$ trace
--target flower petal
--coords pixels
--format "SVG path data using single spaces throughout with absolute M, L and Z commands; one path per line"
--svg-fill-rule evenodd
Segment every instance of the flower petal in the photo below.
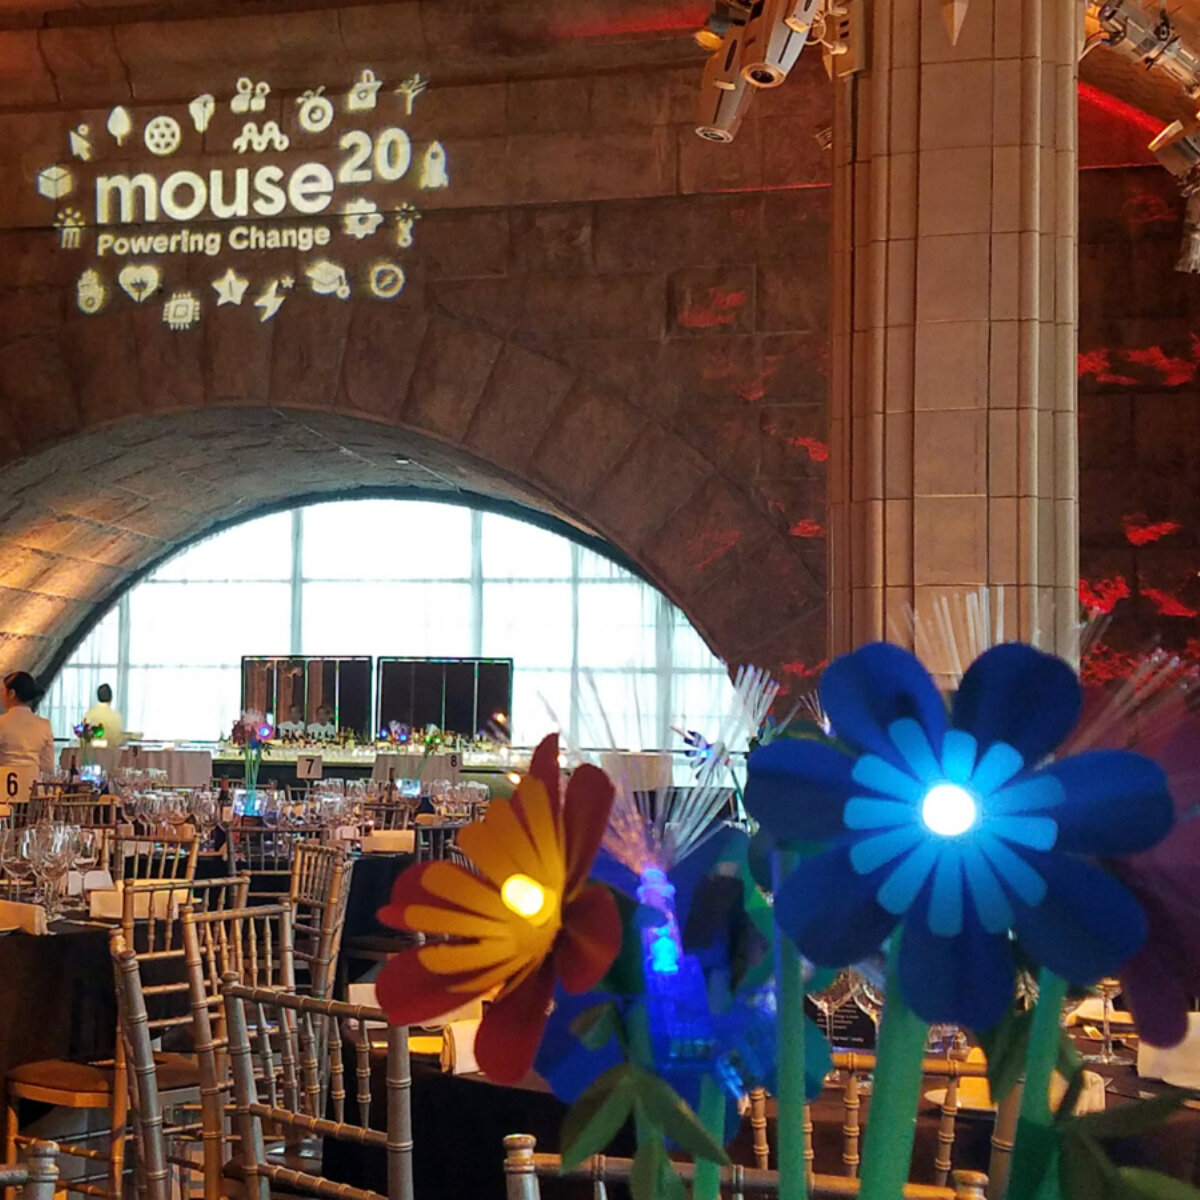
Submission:
M 889 737 L 904 758 L 908 771 L 925 784 L 938 782 L 942 777 L 942 767 L 921 725 L 911 717 L 906 717 L 892 723 L 888 728 Z
M 1064 854 L 1027 851 L 1026 855 L 1047 884 L 1047 894 L 1037 906 L 1016 905 L 1015 929 L 1022 946 L 1041 964 L 1075 984 L 1087 984 L 1103 977 L 1116 975 L 1145 942 L 1147 923 L 1142 908 L 1129 890 L 1117 880 L 1086 861 Z
M 927 837 L 907 858 L 896 867 L 879 889 L 878 900 L 881 906 L 897 915 L 902 915 L 909 910 L 922 886 L 935 866 L 944 848 L 937 840 Z
M 928 832 L 914 822 L 906 826 L 894 828 L 880 834 L 863 838 L 852 846 L 850 853 L 851 864 L 861 874 L 869 874 L 892 862 L 901 855 L 913 849 L 928 837 Z
M 944 703 L 929 674 L 915 656 L 908 651 L 888 643 L 876 642 L 835 659 L 825 671 L 820 682 L 820 697 L 837 736 L 862 750 L 876 754 L 903 768 L 904 763 L 887 730 L 892 723 L 906 717 L 914 718 L 924 730 L 936 752 L 940 747 L 942 735 L 948 723 Z
M 1020 780 L 1011 786 L 1003 787 L 986 797 L 985 803 L 988 813 L 1007 814 L 1020 814 L 1038 810 L 1055 808 L 1063 802 L 1065 793 L 1060 783 L 1045 771 L 1039 771 Z
M 488 1009 L 478 1030 L 475 1045 L 476 1058 L 481 1069 L 490 1079 L 502 1084 L 515 1084 L 521 1081 L 531 1068 L 542 1035 L 553 994 L 555 974 L 553 959 L 547 959 L 540 969 L 529 976 L 517 987 L 503 993 Z
M 770 743 L 755 750 L 749 755 L 745 799 L 749 812 L 778 840 L 803 842 L 826 841 L 842 831 L 842 813 L 845 802 L 857 789 L 851 776 L 854 759 L 819 741 L 788 739 Z
M 592 995 L 574 996 L 569 995 L 559 986 L 553 996 L 553 1009 L 547 1021 L 533 1068 L 550 1084 L 556 1097 L 567 1104 L 573 1104 L 592 1082 L 605 1071 L 624 1061 L 616 1038 L 612 1037 L 598 1050 L 588 1049 L 572 1031 L 571 1026 L 576 1018 L 603 1001 L 604 997 Z
M 623 932 L 619 911 L 611 891 L 603 884 L 588 885 L 563 911 L 563 927 L 555 952 L 558 973 L 566 990 L 573 994 L 589 991 L 604 977 L 621 947 Z
M 973 840 L 999 878 L 1027 905 L 1038 905 L 1045 895 L 1046 883 L 1023 855 L 1016 852 L 997 838 L 992 837 L 985 829 L 976 833 Z
M 919 803 L 927 791 L 926 784 L 913 777 L 909 771 L 895 766 L 889 761 L 871 753 L 858 758 L 852 772 L 855 782 L 887 796 L 907 801 L 913 804 Z
M 1174 821 L 1174 807 L 1163 771 L 1151 760 L 1130 751 L 1098 750 L 1068 757 L 1045 768 L 1040 774 L 1055 778 L 1064 787 L 1065 799 L 1052 813 L 1059 824 L 1059 848 L 1066 851 L 1101 856 L 1118 856 L 1148 849 L 1166 836 Z
M 395 954 L 384 965 L 376 980 L 376 993 L 378 1004 L 387 1014 L 390 1022 L 395 1025 L 423 1024 L 461 1006 L 465 1001 L 464 992 L 455 990 L 455 985 L 461 983 L 461 977 L 439 974 L 428 970 L 418 958 L 418 951 L 413 950 Z M 479 989 L 475 994 L 480 995 L 485 989 Z
M 1014 918 L 1012 907 L 1004 889 L 992 868 L 976 844 L 968 840 L 962 847 L 963 865 L 969 889 L 980 921 L 987 932 L 995 934 L 1005 932 L 1011 928 Z
M 906 1002 L 923 1021 L 961 1024 L 975 1030 L 985 1030 L 996 1024 L 1010 1004 L 1013 992 L 1013 961 L 1011 945 L 1006 936 L 990 934 L 980 926 L 970 906 L 965 909 L 963 931 L 956 937 L 941 937 L 930 930 L 931 888 L 924 888 L 905 924 L 898 966 L 899 982 Z
M 1024 767 L 1024 760 L 1021 754 L 1003 742 L 994 742 L 984 753 L 975 767 L 970 780 L 971 787 L 978 795 L 987 795 L 1007 783 Z
M 409 930 L 405 920 L 405 909 L 414 904 L 436 904 L 437 900 L 425 887 L 426 876 L 434 866 L 449 865 L 466 877 L 470 873 L 454 864 L 424 863 L 411 865 L 402 871 L 393 882 L 389 903 L 377 911 L 377 919 L 383 924 L 399 930 Z
M 492 800 L 484 820 L 466 825 L 458 831 L 456 839 L 460 847 L 482 874 L 498 889 L 511 874 L 521 873 L 549 886 L 556 886 L 543 876 L 542 857 L 532 848 L 526 826 L 516 814 L 510 801 L 502 798 Z M 526 778 L 521 784 L 540 787 L 537 781 Z
M 815 857 L 802 860 L 780 889 L 775 899 L 774 911 L 779 924 L 811 961 L 820 966 L 841 967 L 857 961 L 878 950 L 897 923 L 897 918 L 877 904 L 876 894 L 884 872 L 859 875 L 849 861 L 847 847 L 837 847 Z
M 988 820 L 987 827 L 990 834 L 1006 841 L 1039 850 L 1049 850 L 1055 846 L 1058 832 L 1058 826 L 1055 818 L 1036 815 L 1014 815 L 993 817 Z
M 903 801 L 855 796 L 846 803 L 843 818 L 846 828 L 853 830 L 879 829 L 910 825 L 918 819 L 918 811 L 914 805 Z
M 1191 993 L 1178 974 L 1169 947 L 1152 946 L 1149 942 L 1123 967 L 1120 976 L 1123 994 L 1135 1018 L 1140 1037 L 1149 1044 L 1160 1047 L 1174 1047 L 1187 1036 L 1189 1024 L 1188 1013 L 1191 1006 Z
M 1008 643 L 995 646 L 978 657 L 965 672 L 952 707 L 952 725 L 973 733 L 982 748 L 999 741 L 1021 752 L 1027 766 L 1036 765 L 1066 737 L 1078 721 L 1083 698 L 1076 674 L 1065 661 L 1022 643 Z
M 549 734 L 536 747 L 531 759 L 529 776 L 539 780 L 552 800 L 558 801 L 560 794 L 559 744 L 557 734 Z
M 557 891 L 561 891 L 565 884 L 565 855 L 561 805 L 557 796 L 548 793 L 540 781 L 528 776 L 518 784 L 510 800 L 512 812 L 524 830 L 529 850 L 536 858 L 539 864 L 536 870 L 527 870 L 527 874 Z
M 939 855 L 933 877 L 929 910 L 929 927 L 934 934 L 944 937 L 957 937 L 963 930 L 963 898 L 964 886 L 961 851 L 955 845 L 947 845 Z
M 963 786 L 970 782 L 975 768 L 978 746 L 975 738 L 964 730 L 948 729 L 943 737 L 941 757 L 942 772 L 947 781 Z
M 590 872 L 606 828 L 614 796 L 613 784 L 603 771 L 587 763 L 575 770 L 567 785 L 563 810 L 566 870 L 565 896 L 572 898 L 584 884 Z

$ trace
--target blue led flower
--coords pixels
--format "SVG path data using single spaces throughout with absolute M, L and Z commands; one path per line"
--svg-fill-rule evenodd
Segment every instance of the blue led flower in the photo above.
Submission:
M 826 847 L 801 863 L 776 896 L 776 917 L 807 957 L 820 966 L 843 966 L 869 955 L 905 920 L 898 973 L 906 1001 L 921 1018 L 987 1028 L 1001 1016 L 1012 998 L 1013 935 L 1036 961 L 1076 984 L 1115 974 L 1143 942 L 1147 926 L 1141 908 L 1124 886 L 1088 859 L 1131 853 L 1156 844 L 1172 826 L 1173 810 L 1164 774 L 1152 761 L 1128 751 L 1094 751 L 1046 764 L 1047 757 L 1075 725 L 1082 704 L 1078 681 L 1067 663 L 1022 644 L 1003 644 L 981 655 L 966 672 L 949 713 L 931 678 L 913 654 L 878 642 L 834 661 L 822 677 L 820 695 L 842 748 L 819 740 L 777 740 L 750 755 L 746 799 L 749 810 L 776 838 Z

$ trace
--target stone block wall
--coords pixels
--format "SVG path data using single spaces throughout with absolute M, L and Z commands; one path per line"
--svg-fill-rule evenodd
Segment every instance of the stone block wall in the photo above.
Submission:
M 829 164 L 814 135 L 829 119 L 830 90 L 817 55 L 808 55 L 785 86 L 759 98 L 733 147 L 708 146 L 691 132 L 701 60 L 676 7 L 578 2 L 538 25 L 517 4 L 487 3 L 470 29 L 447 4 L 383 4 L 297 14 L 69 26 L 0 35 L 0 46 L 35 45 L 0 81 L 0 168 L 14 184 L 0 198 L 0 669 L 46 666 L 139 571 L 214 524 L 296 496 L 428 483 L 430 475 L 470 492 L 515 499 L 605 537 L 683 608 L 716 652 L 734 664 L 755 661 L 798 685 L 823 658 Z M 202 89 L 227 97 L 238 75 L 272 79 L 281 121 L 311 81 L 349 80 L 367 63 L 392 82 L 418 67 L 434 80 L 413 110 L 412 141 L 437 136 L 446 147 L 452 186 L 422 193 L 403 293 L 386 305 L 359 289 L 344 303 L 302 287 L 312 255 L 239 256 L 234 265 L 249 277 L 288 270 L 298 283 L 268 323 L 246 308 L 216 305 L 211 285 L 228 262 L 191 256 L 179 278 L 208 304 L 194 329 L 169 330 L 161 303 L 114 302 L 92 315 L 77 306 L 78 252 L 62 249 L 32 181 L 82 119 L 101 130 L 110 105 L 125 104 L 139 126 Z

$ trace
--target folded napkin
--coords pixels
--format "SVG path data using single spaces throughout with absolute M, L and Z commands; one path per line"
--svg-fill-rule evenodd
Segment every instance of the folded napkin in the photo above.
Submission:
M 1137 1072 L 1139 1076 L 1151 1079 L 1159 1079 L 1173 1086 L 1192 1088 L 1200 1088 L 1200 1013 L 1189 1013 L 1187 1033 L 1183 1041 L 1174 1047 L 1162 1048 L 1152 1046 L 1143 1040 L 1139 1041 L 1137 1056 Z
M 412 829 L 406 830 L 382 830 L 373 832 L 362 838 L 362 848 L 364 852 L 370 852 L 413 853 L 415 846 L 415 835 Z
M 1103 998 L 1099 996 L 1088 996 L 1078 1007 L 1072 1015 L 1073 1023 L 1081 1023 L 1086 1022 L 1099 1025 L 1104 1021 L 1104 1005 Z M 1110 1002 L 1109 1009 L 1109 1015 L 1110 1025 L 1129 1025 L 1133 1023 L 1133 1016 L 1129 1011 L 1115 1009 Z
M 478 1073 L 479 1069 L 475 1054 L 475 1040 L 480 1020 L 453 1021 L 444 1027 L 440 1064 L 442 1071 L 458 1075 Z
M 155 890 L 136 894 L 134 902 L 134 919 L 147 919 L 151 911 L 150 905 L 153 897 L 155 918 L 164 918 L 175 915 L 179 908 L 187 903 L 190 897 L 189 888 L 172 889 L 168 892 Z M 89 897 L 90 915 L 93 919 L 110 919 L 120 920 L 123 916 L 123 886 L 119 881 L 114 889 L 93 891 Z
M 0 900 L 0 927 L 19 928 L 30 934 L 43 935 L 47 933 L 46 913 L 42 906 L 23 902 Z
M 93 869 L 84 873 L 73 870 L 68 873 L 67 882 L 67 895 L 72 896 L 78 896 L 94 890 L 112 890 L 115 885 L 109 870 Z
M 1089 1113 L 1105 1111 L 1106 1105 L 1106 1080 L 1096 1072 L 1084 1070 L 1082 1074 L 1083 1086 L 1074 1109 L 1074 1115 L 1083 1115 Z M 1057 1072 L 1052 1075 L 1050 1087 L 1050 1103 L 1052 1110 L 1057 1110 L 1065 1096 L 1067 1086 L 1065 1078 Z

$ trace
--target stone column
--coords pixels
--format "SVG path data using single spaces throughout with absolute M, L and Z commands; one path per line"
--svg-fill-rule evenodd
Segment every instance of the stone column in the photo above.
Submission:
M 954 45 L 949 32 L 964 5 L 933 0 L 866 0 L 863 73 L 835 84 L 830 531 L 830 655 L 876 638 L 907 639 L 914 609 L 921 628 L 946 599 L 978 588 L 1003 589 L 1004 632 L 1074 657 L 1077 642 L 1076 399 L 1077 58 L 1083 37 L 1082 0 L 971 0 Z M 918 636 L 917 652 L 938 672 L 952 669 Z

